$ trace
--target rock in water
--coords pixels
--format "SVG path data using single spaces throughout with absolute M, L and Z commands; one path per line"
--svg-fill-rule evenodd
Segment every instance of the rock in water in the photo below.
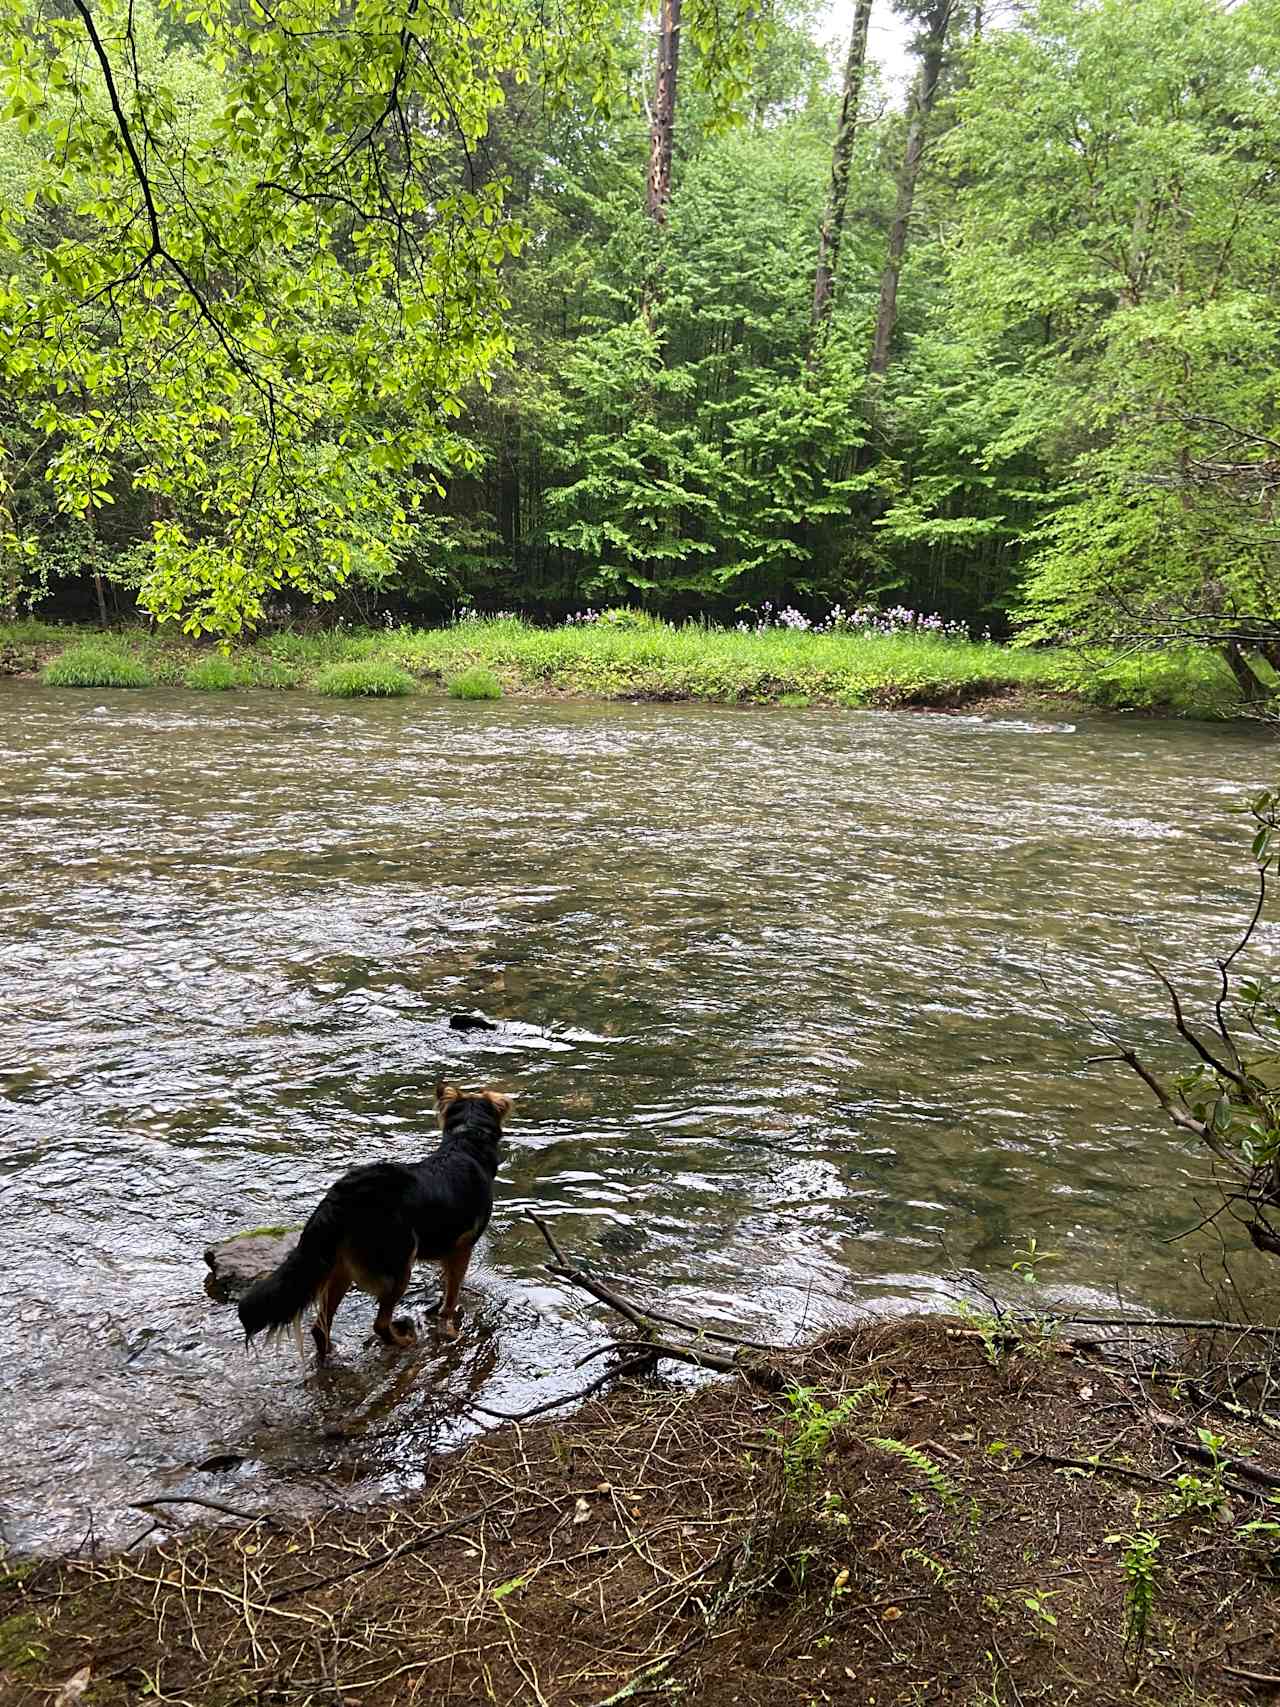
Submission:
M 449 1018 L 449 1028 L 458 1031 L 495 1031 L 499 1029 L 498 1024 L 478 1012 L 466 1012 L 460 1011 L 451 1014 Z
M 206 1280 L 206 1289 L 215 1297 L 225 1301 L 234 1300 L 280 1264 L 296 1244 L 300 1228 L 276 1228 L 249 1230 L 213 1245 L 203 1254 L 211 1272 Z

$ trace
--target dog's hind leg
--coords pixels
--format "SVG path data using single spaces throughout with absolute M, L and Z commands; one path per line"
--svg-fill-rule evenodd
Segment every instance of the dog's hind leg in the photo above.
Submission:
M 458 1336 L 458 1299 L 474 1246 L 474 1240 L 466 1239 L 460 1241 L 441 1262 L 445 1289 L 438 1320 L 441 1333 L 450 1339 Z
M 324 1362 L 332 1349 L 331 1329 L 335 1315 L 351 1285 L 350 1273 L 346 1266 L 340 1262 L 330 1273 L 329 1277 L 317 1300 L 316 1315 L 311 1327 L 311 1333 L 316 1346 L 319 1361 Z
M 379 1306 L 373 1325 L 374 1334 L 386 1344 L 397 1347 L 406 1347 L 416 1342 L 416 1332 L 410 1319 L 393 1320 L 393 1313 L 408 1287 L 412 1273 L 413 1253 L 406 1260 L 400 1273 L 393 1279 L 387 1279 L 376 1294 Z

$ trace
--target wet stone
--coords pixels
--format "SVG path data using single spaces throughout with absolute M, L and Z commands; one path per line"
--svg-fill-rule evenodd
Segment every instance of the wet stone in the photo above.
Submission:
M 203 1255 L 211 1273 L 206 1277 L 206 1289 L 212 1296 L 224 1300 L 236 1299 L 280 1264 L 296 1244 L 300 1228 L 294 1227 L 249 1230 L 208 1247 Z
M 448 1021 L 450 1029 L 457 1031 L 480 1031 L 493 1032 L 499 1029 L 498 1023 L 477 1011 L 459 1011 L 451 1014 Z

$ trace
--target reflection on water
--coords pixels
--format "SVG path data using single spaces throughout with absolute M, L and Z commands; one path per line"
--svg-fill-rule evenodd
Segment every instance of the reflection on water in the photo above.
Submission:
M 541 1244 L 520 1209 L 537 1203 L 575 1253 L 707 1313 L 785 1337 L 855 1310 L 938 1302 L 950 1269 L 1002 1274 L 1027 1233 L 1060 1252 L 1058 1288 L 1205 1311 L 1191 1246 L 1162 1243 L 1185 1222 L 1188 1151 L 1114 1069 L 1083 1069 L 1096 1013 L 1152 1027 L 1160 1009 L 1136 963 L 1143 943 L 1185 968 L 1233 933 L 1246 894 L 1240 832 L 1219 808 L 1269 776 L 1273 755 L 1248 731 L 1143 722 L 1081 725 L 882 714 L 412 702 L 333 706 L 299 696 L 80 695 L 6 683 L 1 690 L 0 1194 L 7 1236 L 6 1307 L 0 1320 L 0 1521 L 19 1546 L 129 1537 L 147 1525 L 128 1501 L 175 1489 L 246 1507 L 309 1509 L 414 1485 L 467 1422 L 468 1399 L 507 1409 L 582 1383 L 571 1365 L 600 1331 L 581 1303 L 540 1277 Z M 441 1068 L 522 1094 L 462 1341 L 395 1358 L 362 1347 L 370 1307 L 355 1298 L 339 1317 L 336 1367 L 308 1374 L 289 1350 L 246 1358 L 233 1312 L 203 1294 L 203 1247 L 238 1228 L 301 1218 L 340 1169 L 380 1155 L 412 1157 L 428 1144 L 431 1081 Z M 472 1006 L 508 1023 L 496 1033 L 450 1033 L 448 1013 Z

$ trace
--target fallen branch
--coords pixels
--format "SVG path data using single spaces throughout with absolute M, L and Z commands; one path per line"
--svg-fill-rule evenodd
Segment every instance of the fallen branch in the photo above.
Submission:
M 570 1263 L 545 1221 L 530 1209 L 525 1213 L 539 1230 L 552 1253 L 554 1261 L 546 1265 L 548 1273 L 584 1291 L 620 1315 L 632 1325 L 653 1357 L 667 1358 L 725 1374 L 743 1374 L 768 1390 L 776 1390 L 784 1383 L 780 1372 L 766 1365 L 750 1365 L 735 1356 L 727 1356 L 702 1347 L 677 1345 L 658 1336 L 658 1317 L 649 1314 L 595 1278 Z
M 1225 1472 L 1239 1477 L 1245 1481 L 1267 1489 L 1280 1489 L 1280 1475 L 1250 1460 L 1215 1453 L 1200 1443 L 1172 1437 L 1168 1442 L 1174 1449 L 1197 1462 L 1212 1467 L 1219 1467 Z
M 644 1372 L 652 1368 L 653 1354 L 646 1350 L 643 1355 L 633 1357 L 611 1368 L 587 1386 L 566 1395 L 551 1399 L 518 1412 L 508 1412 L 474 1402 L 469 1406 L 470 1410 L 507 1422 L 522 1422 L 560 1407 L 586 1399 L 607 1385 L 631 1375 Z

